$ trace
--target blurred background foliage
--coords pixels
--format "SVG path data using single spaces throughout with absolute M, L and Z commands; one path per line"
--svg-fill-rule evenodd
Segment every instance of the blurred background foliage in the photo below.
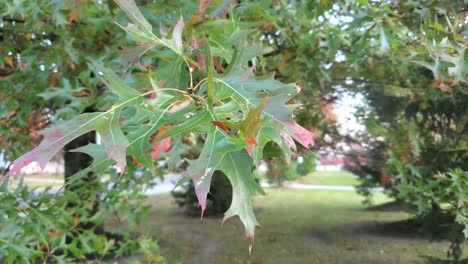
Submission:
M 314 131 L 316 144 L 312 152 L 323 150 L 343 153 L 347 158 L 347 168 L 362 179 L 361 193 L 369 195 L 369 187 L 384 186 L 389 195 L 412 206 L 416 215 L 436 226 L 448 224 L 453 227 L 452 246 L 448 256 L 456 259 L 461 256 L 460 244 L 468 234 L 468 175 L 468 132 L 467 60 L 468 12 L 465 1 L 289 1 L 277 0 L 245 1 L 214 1 L 199 19 L 192 21 L 201 4 L 197 1 L 142 1 L 137 1 L 145 16 L 160 34 L 166 34 L 181 15 L 188 21 L 183 37 L 189 41 L 197 31 L 209 32 L 212 37 L 228 48 L 232 40 L 224 38 L 225 34 L 239 28 L 248 29 L 251 42 L 260 42 L 268 51 L 256 61 L 255 74 L 260 75 L 273 71 L 281 81 L 298 83 L 302 88 L 299 103 L 303 104 L 296 113 L 296 119 L 307 128 Z M 142 47 L 133 47 L 128 36 L 113 22 L 124 24 L 125 17 L 112 1 L 82 1 L 53 0 L 49 1 L 4 1 L 0 4 L 0 140 L 5 160 L 13 160 L 40 140 L 37 131 L 52 123 L 60 122 L 90 109 L 106 109 L 115 98 L 98 81 L 89 64 L 90 59 L 110 67 L 135 86 L 146 87 L 143 78 L 155 69 L 162 73 L 159 79 L 174 87 L 182 87 L 189 78 L 179 73 L 170 53 L 157 49 L 139 57 Z M 333 107 L 345 93 L 363 97 L 363 103 L 355 117 L 366 128 L 350 132 L 339 126 Z M 49 248 L 60 245 L 61 241 L 43 236 L 47 230 L 18 226 L 14 230 L 22 228 L 27 231 L 21 241 L 33 253 L 18 253 L 18 260 L 41 252 L 42 243 L 49 243 Z M 197 144 L 197 139 L 179 138 L 167 156 Z M 304 173 L 299 164 L 283 165 L 281 158 L 276 158 L 280 176 L 286 177 L 295 165 L 300 174 Z M 123 207 L 121 198 L 116 198 L 115 208 Z M 27 240 L 41 233 L 44 240 Z M 227 64 L 222 59 L 218 64 L 220 72 Z M 9 223 L 20 221 L 12 214 Z M 66 215 L 72 218 L 76 213 L 68 210 Z M 58 208 L 64 205 L 58 201 L 52 204 Z M 0 246 L 20 244 L 10 241 Z M 13 196 L 4 188 L 2 195 Z M 16 210 L 14 202 L 7 210 Z M 105 251 L 108 240 L 100 248 Z M 168 165 L 175 166 L 171 159 Z

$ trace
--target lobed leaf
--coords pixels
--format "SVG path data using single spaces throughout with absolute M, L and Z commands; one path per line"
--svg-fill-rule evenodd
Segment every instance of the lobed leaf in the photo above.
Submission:
M 296 151 L 294 142 L 292 140 L 285 132 L 271 127 L 265 127 L 260 129 L 257 136 L 258 142 L 258 147 L 254 148 L 253 147 L 252 156 L 255 164 L 258 164 L 264 155 L 262 154 L 266 144 L 269 142 L 275 142 L 280 148 L 283 152 L 288 161 L 291 157 L 291 149 Z
M 255 228 L 258 224 L 258 223 L 254 214 L 252 202 L 252 198 L 257 195 L 266 194 L 255 181 L 251 173 L 252 160 L 246 152 L 241 150 L 239 151 L 233 151 L 225 154 L 217 169 L 223 171 L 231 182 L 233 193 L 232 203 L 225 215 L 223 222 L 229 218 L 237 215 L 243 223 L 245 227 L 247 237 L 250 245 L 249 250 L 251 251 L 254 239 L 254 234 Z
M 263 108 L 262 114 L 270 118 L 270 123 L 277 123 L 271 126 L 290 132 L 292 137 L 306 148 L 314 144 L 312 133 L 299 125 L 293 120 L 292 115 L 293 110 L 299 105 L 287 104 L 292 98 L 298 94 L 299 90 L 294 84 L 285 84 L 275 80 L 273 75 L 263 76 L 259 77 L 255 76 L 250 76 L 250 71 L 242 69 L 242 64 L 251 58 L 256 53 L 252 53 L 253 48 L 247 53 L 243 51 L 247 48 L 241 48 L 240 51 L 235 53 L 229 66 L 225 73 L 215 78 L 231 90 L 232 96 L 245 103 L 247 107 L 243 109 L 247 112 L 248 106 L 259 107 L 267 97 L 268 101 Z
M 97 124 L 96 130 L 101 137 L 102 143 L 105 148 L 105 152 L 107 152 L 110 159 L 114 160 L 117 166 L 120 170 L 121 175 L 125 171 L 126 165 L 126 150 L 129 143 L 128 139 L 124 134 L 121 128 L 119 123 L 120 109 L 116 109 L 116 110 L 102 117 Z
M 174 27 L 172 34 L 172 38 L 170 39 L 165 38 L 161 40 L 163 44 L 164 44 L 178 54 L 181 55 L 183 54 L 183 50 L 182 33 L 184 26 L 184 22 L 182 17 L 180 17 L 180 18 Z
M 57 152 L 74 139 L 93 130 L 99 117 L 102 116 L 102 113 L 85 113 L 67 122 L 44 130 L 40 132 L 44 137 L 39 146 L 38 146 L 29 152 L 23 155 L 13 162 L 11 169 L 4 175 L 2 179 L 10 176 L 16 173 L 29 164 L 35 162 L 37 162 L 40 168 L 44 169 L 48 162 Z
M 133 31 L 138 31 L 142 33 L 142 35 L 147 36 L 149 37 L 153 35 L 154 36 L 152 32 L 152 26 L 145 18 L 138 8 L 133 0 L 114 0 L 121 8 L 135 25 L 128 24 L 130 25 Z
M 206 208 L 206 200 L 210 187 L 211 179 L 214 172 L 226 153 L 241 149 L 246 145 L 241 142 L 235 142 L 224 136 L 223 132 L 213 125 L 211 125 L 208 132 L 203 148 L 197 160 L 188 162 L 191 164 L 184 175 L 192 178 L 194 182 L 196 194 L 203 213 Z
M 141 93 L 134 89 L 130 87 L 122 81 L 120 77 L 111 70 L 98 64 L 98 63 L 93 62 L 94 67 L 97 69 L 97 73 L 101 80 L 113 93 L 119 97 L 118 103 L 122 103 L 135 100 L 136 98 L 140 100 L 137 102 L 133 102 L 133 104 L 140 103 L 144 98 Z

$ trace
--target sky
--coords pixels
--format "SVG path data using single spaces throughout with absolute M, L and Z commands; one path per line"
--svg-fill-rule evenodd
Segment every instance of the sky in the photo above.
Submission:
M 354 115 L 358 108 L 364 106 L 364 98 L 362 94 L 356 93 L 357 94 L 352 93 L 343 92 L 340 97 L 336 102 L 334 112 L 338 118 L 338 122 L 342 127 L 342 133 L 351 133 L 354 131 L 362 131 L 365 129 L 363 125 L 360 124 L 354 116 Z

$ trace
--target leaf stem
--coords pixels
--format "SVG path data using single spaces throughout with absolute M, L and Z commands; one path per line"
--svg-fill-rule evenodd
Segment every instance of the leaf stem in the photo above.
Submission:
M 207 78 L 202 79 L 199 83 L 198 81 L 198 84 L 194 87 L 193 88 L 194 93 L 196 90 L 197 89 L 204 83 L 209 79 Z

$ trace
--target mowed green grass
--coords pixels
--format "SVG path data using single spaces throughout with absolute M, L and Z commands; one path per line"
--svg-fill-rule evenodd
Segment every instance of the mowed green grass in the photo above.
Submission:
M 307 175 L 299 178 L 296 182 L 304 184 L 325 185 L 334 185 L 351 186 L 355 186 L 360 184 L 360 183 L 357 177 L 351 173 L 346 171 L 318 171 L 307 174 Z
M 404 212 L 380 212 L 367 210 L 361 203 L 363 198 L 351 191 L 289 190 L 288 189 L 267 189 L 268 195 L 255 199 L 255 209 L 258 220 L 264 227 L 256 229 L 255 242 L 251 256 L 248 250 L 248 243 L 244 235 L 244 228 L 237 217 L 232 219 L 221 225 L 222 217 L 212 217 L 201 220 L 197 217 L 187 217 L 178 209 L 169 195 L 150 196 L 148 202 L 154 205 L 150 218 L 143 221 L 137 232 L 156 237 L 160 240 L 161 254 L 166 258 L 168 263 L 276 263 L 295 263 L 326 264 L 331 263 L 362 264 L 372 263 L 391 264 L 425 263 L 422 256 L 444 257 L 450 242 L 431 242 L 426 239 L 406 233 L 382 234 L 376 231 L 376 225 L 388 222 L 407 219 L 409 215 Z M 389 202 L 382 194 L 376 194 L 373 201 L 377 204 Z

